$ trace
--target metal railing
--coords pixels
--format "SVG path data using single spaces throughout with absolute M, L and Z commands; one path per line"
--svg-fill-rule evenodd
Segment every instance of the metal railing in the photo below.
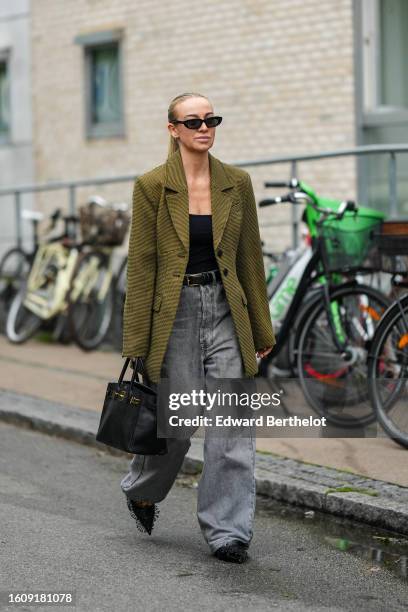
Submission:
M 298 162 L 322 160 L 332 158 L 369 155 L 376 154 L 389 154 L 388 176 L 390 211 L 390 217 L 395 218 L 398 213 L 397 168 L 396 154 L 408 153 L 408 144 L 390 144 L 388 145 L 371 145 L 319 153 L 239 161 L 230 163 L 238 167 L 251 167 L 265 165 L 272 165 L 286 163 L 290 163 L 290 178 L 297 178 L 297 166 Z M 69 195 L 69 206 L 70 214 L 76 214 L 77 189 L 83 187 L 134 181 L 140 175 L 123 175 L 114 177 L 104 177 L 89 179 L 66 181 L 32 185 L 26 185 L 4 188 L 0 189 L 0 196 L 14 196 L 17 245 L 21 248 L 22 240 L 21 196 L 24 194 L 66 189 Z M 297 211 L 292 206 L 292 244 L 297 247 L 298 239 L 298 224 Z
M 396 155 L 399 153 L 408 153 L 408 144 L 391 144 L 387 145 L 369 145 L 320 153 L 262 159 L 254 161 L 240 161 L 233 165 L 246 167 L 251 166 L 268 165 L 284 163 L 290 163 L 291 167 L 290 172 L 290 178 L 299 178 L 297 174 L 297 166 L 298 162 L 319 160 L 333 158 L 355 156 L 357 157 L 372 154 L 389 154 L 388 173 L 389 203 L 389 218 L 396 218 L 398 214 L 397 170 L 397 164 Z M 292 243 L 295 248 L 298 244 L 298 228 L 299 220 L 297 216 L 297 209 L 292 206 L 291 213 L 292 217 L 291 221 L 292 229 Z

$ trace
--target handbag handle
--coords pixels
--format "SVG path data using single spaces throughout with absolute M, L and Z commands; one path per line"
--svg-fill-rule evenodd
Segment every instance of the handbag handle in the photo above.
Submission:
M 136 374 L 137 372 L 138 376 L 138 382 L 144 384 L 143 379 L 142 371 L 139 371 L 138 366 L 141 365 L 141 369 L 144 369 L 143 366 L 142 358 L 138 357 L 137 356 L 137 361 L 135 365 L 133 373 L 131 378 L 131 382 L 130 386 L 132 387 L 133 384 L 135 380 Z M 127 368 L 130 362 L 130 358 L 128 357 L 127 357 L 124 364 L 118 380 L 118 384 L 122 382 Z

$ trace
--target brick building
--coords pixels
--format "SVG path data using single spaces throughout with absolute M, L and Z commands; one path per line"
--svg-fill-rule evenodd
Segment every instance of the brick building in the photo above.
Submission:
M 74 0 L 37 0 L 31 5 L 32 51 L 32 90 L 35 180 L 41 182 L 143 172 L 166 160 L 168 139 L 167 108 L 171 98 L 185 91 L 198 91 L 207 95 L 224 118 L 211 153 L 227 162 L 342 149 L 366 143 L 408 141 L 408 87 L 402 61 L 406 43 L 402 34 L 408 22 L 407 3 L 400 0 L 233 0 L 198 2 L 178 0 L 170 4 L 152 0 Z M 372 205 L 387 207 L 387 159 L 374 157 L 358 166 L 352 157 L 299 164 L 299 176 L 328 197 L 351 198 L 364 195 Z M 290 208 L 283 206 L 258 211 L 264 237 L 273 249 L 282 250 L 290 241 Z M 266 195 L 261 182 L 267 179 L 288 177 L 290 169 L 287 165 L 249 167 L 258 199 Z M 131 200 L 131 184 L 100 188 L 96 191 L 110 198 Z M 39 206 L 47 210 L 66 202 L 66 195 L 44 194 L 36 200 Z M 400 211 L 406 211 L 408 196 L 402 164 L 400 168 Z M 96 189 L 80 190 L 79 201 Z

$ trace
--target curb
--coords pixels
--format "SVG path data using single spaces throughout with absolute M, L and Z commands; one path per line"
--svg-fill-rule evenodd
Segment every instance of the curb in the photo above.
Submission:
M 327 467 L 309 464 L 275 455 L 257 452 L 255 473 L 257 494 L 279 501 L 359 521 L 377 527 L 394 531 L 400 534 L 408 535 L 408 488 Z M 114 455 L 132 457 L 127 453 L 113 449 L 95 440 L 95 435 L 99 422 L 99 413 L 5 390 L 0 390 L 0 421 L 24 427 L 91 446 Z M 181 469 L 183 473 L 192 474 L 201 472 L 203 464 L 203 440 L 199 438 L 192 438 L 192 443 Z

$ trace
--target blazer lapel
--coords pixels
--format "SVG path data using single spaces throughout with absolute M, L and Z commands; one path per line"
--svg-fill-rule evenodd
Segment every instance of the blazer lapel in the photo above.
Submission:
M 167 192 L 166 197 L 167 204 L 172 221 L 176 231 L 186 250 L 189 251 L 189 199 L 188 188 L 180 150 L 178 148 L 169 158 L 166 165 L 165 187 L 169 188 L 173 193 Z M 222 237 L 232 203 L 232 198 L 228 191 L 234 184 L 225 171 L 223 163 L 209 153 L 211 201 L 212 213 L 213 241 L 214 249 L 216 249 Z

